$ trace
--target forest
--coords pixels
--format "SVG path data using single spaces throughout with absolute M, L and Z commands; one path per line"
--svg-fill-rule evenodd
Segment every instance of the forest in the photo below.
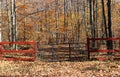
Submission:
M 111 0 L 110 5 L 108 2 L 109 0 L 108 1 L 100 0 L 93 1 L 91 0 L 60 0 L 33 0 L 35 1 L 29 0 L 5 0 L 1 0 L 1 10 L 0 14 L 1 18 L 1 40 L 4 41 L 8 41 L 12 42 L 17 41 L 36 41 L 43 44 L 43 43 L 48 44 L 52 42 L 53 43 L 59 44 L 60 43 L 71 42 L 75 43 L 76 42 L 85 42 L 87 37 L 92 38 L 98 38 L 115 37 L 119 37 L 119 5 L 120 5 L 119 1 L 115 0 Z
M 0 0 L 0 61 L 0 76 L 15 77 L 13 76 L 22 77 L 35 77 L 74 77 L 120 77 L 119 71 L 120 67 L 120 63 L 116 61 L 120 60 L 120 25 L 119 27 L 120 21 L 120 0 Z M 24 58 L 29 58 L 33 60 L 29 62 L 19 61 L 20 60 L 29 60 Z M 18 61 L 5 61 L 7 60 L 16 60 Z

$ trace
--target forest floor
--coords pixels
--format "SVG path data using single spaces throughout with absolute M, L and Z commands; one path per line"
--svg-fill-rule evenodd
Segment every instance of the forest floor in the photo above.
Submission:
M 120 77 L 120 62 L 118 61 L 93 61 L 77 62 L 48 62 L 31 62 L 15 61 L 0 61 L 0 77 Z

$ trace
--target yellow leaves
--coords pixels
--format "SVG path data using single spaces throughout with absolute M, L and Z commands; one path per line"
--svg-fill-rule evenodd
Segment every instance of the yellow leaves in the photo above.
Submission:
M 75 18 L 75 14 L 72 14 L 72 19 Z
M 16 12 L 19 14 L 26 15 L 30 13 L 34 10 L 33 5 L 34 4 L 26 4 L 23 2 L 17 2 L 16 5 L 17 7 Z
M 28 6 L 24 4 L 20 5 L 18 8 L 18 10 L 23 9 L 23 10 L 28 8 Z
M 56 32 L 59 33 L 63 33 L 64 34 L 67 30 L 68 34 L 71 30 L 70 27 L 67 27 L 61 26 L 57 28 L 56 27 Z
M 17 2 L 16 5 L 18 7 L 24 4 L 21 2 Z
M 44 41 L 49 40 L 45 38 L 50 38 L 48 37 L 52 36 L 52 32 L 55 35 L 57 33 L 65 34 L 66 30 L 68 33 L 68 35 L 71 35 L 71 33 L 76 34 L 72 37 L 76 37 L 78 29 L 78 20 L 80 21 L 80 25 L 83 27 L 80 27 L 80 31 L 84 31 L 79 33 L 81 33 L 80 35 L 86 34 L 85 33 L 83 25 L 84 26 L 83 20 L 84 16 L 83 11 L 83 9 L 81 14 L 81 10 L 79 13 L 74 11 L 76 8 L 77 10 L 76 5 L 70 6 L 72 7 L 71 10 L 67 9 L 66 11 L 67 11 L 65 15 L 64 14 L 64 5 L 60 2 L 64 2 L 64 0 L 59 0 L 59 5 L 57 10 L 55 9 L 56 5 L 55 4 L 55 0 L 48 0 L 51 2 L 47 4 L 50 4 L 50 6 L 48 5 L 50 7 L 46 7 L 45 4 L 39 3 L 29 3 L 29 1 L 21 0 L 17 0 L 16 4 L 17 6 L 17 23 L 18 23 L 21 30 L 20 29 L 19 33 L 24 31 L 25 28 L 26 30 L 25 29 L 26 35 L 26 37 L 30 36 L 35 38 L 39 38 L 37 37 L 38 31 L 36 30 L 40 30 L 40 33 L 39 33 L 43 41 L 44 38 L 46 40 Z M 98 25 L 100 25 L 100 28 L 99 26 L 97 27 L 101 29 L 101 25 L 102 21 L 103 20 L 101 16 L 102 16 L 102 9 L 101 0 L 100 3 L 98 6 L 99 7 L 98 10 L 99 15 L 98 16 Z M 90 36 L 91 32 L 89 20 L 90 20 L 89 13 L 89 6 L 88 8 L 86 7 L 86 17 L 87 29 L 89 30 L 89 34 Z M 119 20 L 120 18 L 117 13 L 113 18 L 113 22 L 119 24 Z M 3 21 L 8 22 L 7 20 L 8 20 L 7 16 L 4 15 L 8 15 L 4 12 L 2 12 L 4 17 L 3 16 Z M 114 6 L 116 6 L 119 11 L 120 9 L 120 4 L 118 4 Z M 37 10 L 42 9 L 44 10 L 36 14 Z M 105 10 L 107 11 L 106 4 L 105 6 Z M 32 14 L 30 13 L 36 13 L 34 14 L 30 15 Z M 36 1 L 40 1 L 42 0 L 38 0 Z M 28 16 L 26 15 L 31 14 Z M 52 5 L 51 5 L 50 3 L 52 3 Z M 107 17 L 107 13 L 106 12 L 106 14 Z M 56 15 L 59 14 L 58 16 Z M 34 2 L 34 0 L 32 1 Z M 51 30 L 51 34 L 50 32 Z M 24 35 L 23 33 L 22 35 Z M 36 5 L 37 4 L 39 5 Z M 55 36 L 54 37 L 55 39 Z
M 31 8 L 32 6 L 32 4 L 26 4 L 23 2 L 17 2 L 16 5 L 18 10 L 23 9 Z

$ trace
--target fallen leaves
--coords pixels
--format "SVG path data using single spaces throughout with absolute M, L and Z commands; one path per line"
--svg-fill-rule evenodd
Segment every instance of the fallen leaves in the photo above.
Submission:
M 17 62 L 13 61 L 1 61 L 0 64 L 0 75 L 3 76 L 9 76 L 26 77 L 40 77 L 38 76 L 45 77 L 119 77 L 120 75 L 119 71 L 120 72 L 119 68 L 120 66 L 120 62 L 101 61 L 92 61 L 88 62 L 90 61 L 84 62 L 29 62 L 15 61 Z

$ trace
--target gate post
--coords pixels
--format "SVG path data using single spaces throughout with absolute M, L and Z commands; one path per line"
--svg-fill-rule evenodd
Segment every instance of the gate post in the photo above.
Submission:
M 88 37 L 87 40 L 87 46 L 88 56 L 88 60 L 90 60 L 90 48 L 89 50 L 90 46 L 89 48 L 90 41 Z
M 35 41 L 34 46 L 34 54 L 35 58 L 34 56 L 34 62 L 37 58 L 37 47 L 38 49 L 37 44 Z
M 70 44 L 72 43 L 68 43 L 69 45 L 69 59 L 71 62 L 71 45 Z
M 2 60 L 2 47 L 0 43 L 0 60 Z

